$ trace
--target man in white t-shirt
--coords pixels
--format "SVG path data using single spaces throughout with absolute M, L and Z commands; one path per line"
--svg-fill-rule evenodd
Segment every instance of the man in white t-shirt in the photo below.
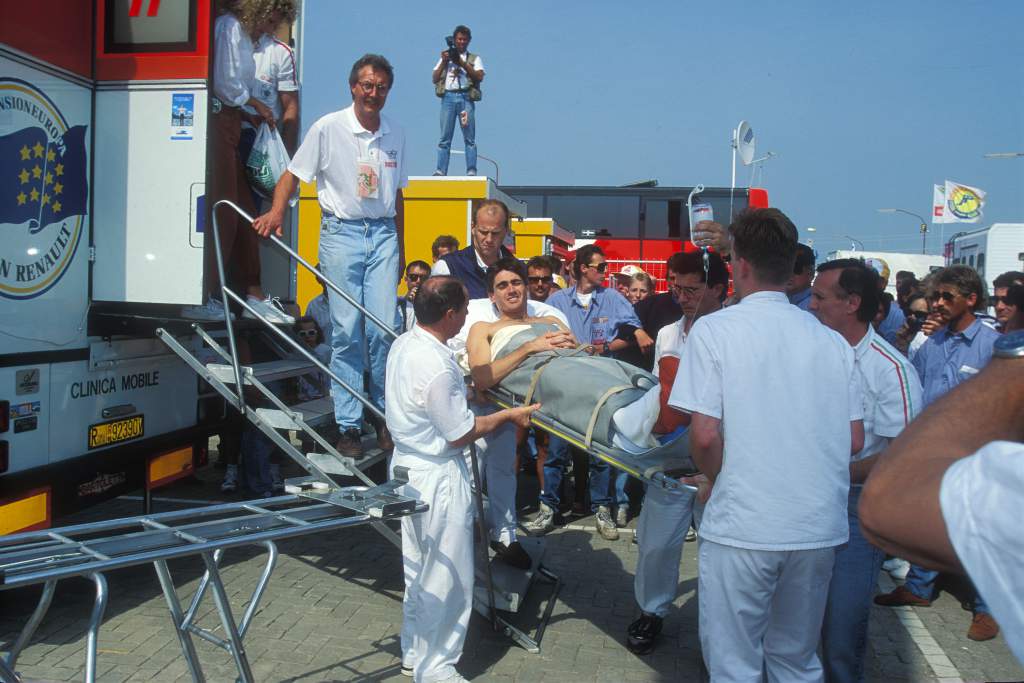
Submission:
M 393 82 L 393 68 L 383 56 L 367 54 L 355 62 L 348 78 L 354 105 L 326 115 L 314 123 L 276 187 L 272 208 L 252 225 L 264 238 L 272 232 L 281 235 L 285 209 L 300 181 L 316 183 L 322 218 L 318 261 L 324 276 L 342 288 L 379 320 L 393 324 L 395 319 L 395 296 L 403 255 L 404 220 L 401 189 L 407 184 L 404 131 L 381 113 Z M 352 387 L 362 387 L 364 371 L 364 335 L 369 359 L 369 399 L 383 411 L 384 369 L 392 338 L 365 317 L 344 299 L 329 297 L 332 326 L 332 371 Z M 344 456 L 362 458 L 361 431 L 363 405 L 338 384 L 332 390 L 340 436 L 337 447 Z M 386 425 L 376 424 L 379 447 L 386 450 L 392 446 Z
M 841 336 L 821 325 L 813 316 L 790 304 L 784 290 L 794 268 L 798 236 L 794 224 L 777 209 L 747 209 L 730 226 L 734 286 L 742 301 L 695 322 L 688 336 L 668 405 L 691 413 L 690 450 L 695 463 L 710 481 L 711 491 L 699 531 L 699 617 L 702 652 L 712 680 L 759 681 L 765 671 L 769 680 L 822 681 L 822 666 L 816 654 L 835 549 L 849 538 L 846 514 L 850 456 L 863 447 L 862 408 L 852 349 Z
M 688 489 L 670 490 L 655 486 L 647 486 L 636 534 L 638 551 L 634 591 L 641 614 L 627 629 L 627 646 L 634 654 L 648 654 L 654 647 L 665 617 L 677 594 L 680 560 L 686 536 L 692 520 L 698 528 L 704 505 L 696 493 Z M 655 343 L 653 372 L 664 387 L 671 387 L 677 375 L 678 364 L 689 330 L 697 319 L 719 310 L 727 293 L 729 276 L 724 263 L 717 253 L 708 252 L 708 269 L 705 273 L 702 253 L 694 251 L 676 254 L 668 262 L 673 266 L 669 274 L 670 288 L 683 313 L 682 319 L 660 328 Z M 690 417 L 663 406 L 662 410 L 671 414 L 662 415 L 655 427 L 655 432 L 666 432 L 689 425 Z
M 467 174 L 471 176 L 477 174 L 477 151 L 475 141 L 475 102 L 470 95 L 471 88 L 479 91 L 479 85 L 485 75 L 483 63 L 479 56 L 468 52 L 468 46 L 471 40 L 471 30 L 463 25 L 458 25 L 453 32 L 454 49 L 445 49 L 433 70 L 432 81 L 441 92 L 441 112 L 440 116 L 441 136 L 438 146 L 437 163 L 434 175 L 443 176 L 448 174 L 450 148 L 456 122 L 460 123 L 464 140 Z
M 465 681 L 454 667 L 461 655 L 473 602 L 473 499 L 463 449 L 474 440 L 509 423 L 526 426 L 536 405 L 504 410 L 476 417 L 468 406 L 462 372 L 446 342 L 462 328 L 466 319 L 468 298 L 465 288 L 452 277 L 428 278 L 415 299 L 416 325 L 394 343 L 387 361 L 387 421 L 396 443 L 390 467 L 407 467 L 409 480 L 398 492 L 429 504 L 426 512 L 402 519 L 401 528 L 405 588 L 401 641 L 403 673 L 414 676 L 416 681 Z
M 871 323 L 880 305 L 880 296 L 876 286 L 877 274 L 860 259 L 840 259 L 820 264 L 813 284 L 809 309 L 822 323 L 842 335 L 854 350 L 856 374 L 861 383 L 864 420 L 865 446 L 853 456 L 850 466 L 851 483 L 848 501 L 849 541 L 837 548 L 821 637 L 823 661 L 827 681 L 863 681 L 870 612 L 878 575 L 884 558 L 883 552 L 865 539 L 860 529 L 858 503 L 863 485 L 880 452 L 915 418 L 922 405 L 922 386 L 911 363 L 875 331 Z
M 1024 535 L 1020 530 L 1020 511 L 1024 509 L 1024 330 L 1004 335 L 994 343 L 992 360 L 971 379 L 966 380 L 929 405 L 880 457 L 863 489 L 859 512 L 865 537 L 888 552 L 935 570 L 966 573 L 987 603 L 1017 659 L 1024 665 Z
M 253 55 L 256 67 L 254 79 L 250 88 L 253 97 L 263 103 L 273 112 L 281 137 L 290 156 L 296 152 L 299 118 L 299 104 L 297 72 L 293 50 L 270 33 L 263 33 L 254 45 Z M 245 105 L 242 111 L 249 116 L 243 116 L 243 141 L 247 135 L 250 150 L 257 126 L 262 121 L 253 107 Z M 247 155 L 243 153 L 243 162 Z

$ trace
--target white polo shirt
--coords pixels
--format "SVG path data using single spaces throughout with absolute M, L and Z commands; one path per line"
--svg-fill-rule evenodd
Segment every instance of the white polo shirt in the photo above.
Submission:
M 405 155 L 405 134 L 401 128 L 382 115 L 379 129 L 372 133 L 363 128 L 354 114 L 353 106 L 325 115 L 312 125 L 288 167 L 290 172 L 304 182 L 316 181 L 318 198 L 323 214 L 347 220 L 390 218 L 395 216 L 396 197 L 398 190 L 408 184 Z M 359 197 L 358 178 L 361 162 L 372 165 L 378 170 L 379 182 L 376 198 Z
M 255 76 L 250 88 L 251 95 L 270 108 L 276 119 L 280 119 L 283 111 L 278 92 L 295 92 L 299 90 L 294 54 L 290 47 L 269 34 L 263 34 L 255 44 L 253 55 L 255 62 Z M 244 110 L 251 114 L 255 114 L 255 108 L 245 105 Z M 243 121 L 243 127 L 251 127 L 247 121 Z
M 702 538 L 721 544 L 755 550 L 802 550 L 836 546 L 848 540 L 847 506 L 851 439 L 850 421 L 862 419 L 859 383 L 854 374 L 854 349 L 837 333 L 825 327 L 815 317 L 790 304 L 784 292 L 764 291 L 745 296 L 740 303 L 696 320 L 688 335 L 668 404 L 680 410 L 699 413 L 722 420 L 724 451 L 721 471 L 715 483 L 699 532 Z
M 671 356 L 680 357 L 687 337 L 684 327 L 686 320 L 685 316 L 679 320 L 664 326 L 658 332 L 655 343 L 653 373 L 656 377 L 660 377 L 659 362 L 665 356 Z
M 943 477 L 940 490 L 940 504 L 949 537 L 958 557 L 999 624 L 1009 646 L 1020 662 L 1024 662 L 1024 594 L 1021 590 L 1024 580 L 1024 536 L 1020 530 L 1019 512 L 1024 509 L 1024 444 L 1005 441 L 992 441 L 975 453 L 953 463 Z
M 854 462 L 880 453 L 906 426 L 922 408 L 922 387 L 916 372 L 908 360 L 878 334 L 870 324 L 868 331 L 862 339 L 854 348 L 857 376 L 861 384 L 865 440 L 863 449 L 853 456 Z
M 400 336 L 393 344 L 387 358 L 385 388 L 385 412 L 387 425 L 395 444 L 393 464 L 400 465 L 403 458 L 441 458 L 462 457 L 462 448 L 451 447 L 450 443 L 466 435 L 474 427 L 475 417 L 468 406 L 463 375 L 455 361 L 453 351 L 417 324 L 411 331 Z

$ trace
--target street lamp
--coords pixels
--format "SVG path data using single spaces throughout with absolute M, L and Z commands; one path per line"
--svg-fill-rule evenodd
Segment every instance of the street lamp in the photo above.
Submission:
M 917 218 L 920 222 L 920 231 L 922 238 L 922 254 L 926 254 L 926 249 L 927 221 L 922 216 L 907 210 L 899 208 L 881 208 L 876 210 L 880 213 L 903 213 Z
M 813 250 L 814 241 L 813 237 L 813 233 L 817 233 L 817 228 L 813 227 L 808 227 L 804 229 L 806 233 L 812 233 L 812 236 L 807 239 L 807 243 Z
M 864 247 L 863 242 L 858 239 L 848 235 L 844 235 L 847 239 L 851 240 L 851 246 L 853 251 L 856 251 L 858 245 L 860 245 L 860 250 L 864 252 Z
M 985 153 L 983 156 L 988 159 L 1003 158 L 1011 158 L 1024 157 L 1024 152 L 998 152 L 994 153 Z

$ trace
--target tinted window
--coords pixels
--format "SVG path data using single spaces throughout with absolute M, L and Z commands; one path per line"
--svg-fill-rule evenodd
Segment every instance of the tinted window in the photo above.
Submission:
M 593 230 L 600 234 L 603 229 L 612 237 L 635 238 L 639 237 L 639 197 L 569 196 L 550 195 L 547 200 L 546 214 L 564 228 L 572 231 L 579 235 L 585 230 Z

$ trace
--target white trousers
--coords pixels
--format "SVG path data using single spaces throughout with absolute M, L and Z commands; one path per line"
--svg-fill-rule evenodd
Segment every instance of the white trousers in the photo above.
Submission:
M 672 491 L 651 484 L 646 489 L 641 515 L 637 526 L 638 558 L 634 584 L 635 597 L 638 605 L 644 612 L 664 618 L 677 595 L 681 557 L 686 535 L 693 519 L 695 526 L 699 526 L 704 506 L 696 501 L 696 493 L 688 490 Z
M 516 540 L 517 514 L 516 503 L 517 481 L 515 467 L 516 429 L 514 424 L 506 423 L 502 427 L 475 441 L 481 470 L 480 474 L 486 485 L 487 494 L 486 523 L 491 539 L 509 545 Z M 478 406 L 473 406 L 474 412 L 479 415 L 494 411 L 487 406 L 478 412 Z
M 763 673 L 769 683 L 782 682 L 823 681 L 823 668 L 816 653 L 834 560 L 835 548 L 788 551 L 766 551 L 737 548 L 702 539 L 699 548 L 699 632 L 704 660 L 713 682 L 738 682 L 761 683 Z
M 402 518 L 401 531 L 405 587 L 401 641 L 403 666 L 413 667 L 416 683 L 445 680 L 455 674 L 454 666 L 461 656 L 471 613 L 474 575 L 473 550 L 474 507 L 469 474 L 461 457 L 430 461 L 396 454 L 392 464 L 409 466 L 409 483 L 398 489 L 401 495 L 417 498 L 430 506 L 426 512 Z

